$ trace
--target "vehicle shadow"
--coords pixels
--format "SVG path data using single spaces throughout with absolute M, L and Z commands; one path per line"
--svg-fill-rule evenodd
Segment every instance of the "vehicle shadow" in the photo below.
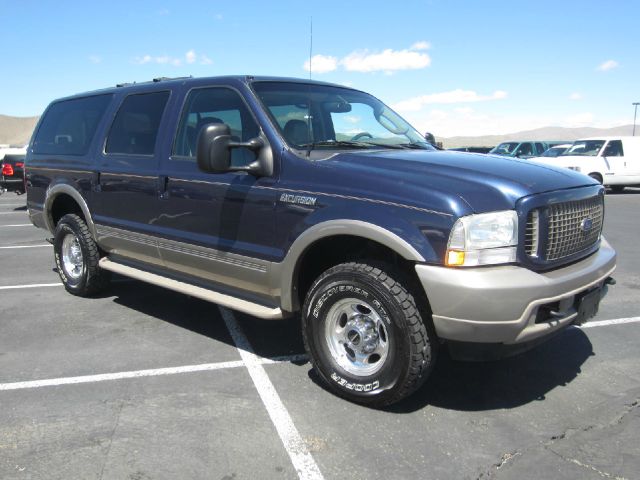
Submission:
M 405 414 L 417 411 L 429 405 L 452 410 L 477 411 L 514 408 L 535 401 L 544 400 L 547 393 L 558 387 L 567 385 L 581 373 L 581 366 L 594 352 L 588 336 L 579 328 L 568 328 L 545 343 L 523 354 L 491 362 L 464 362 L 453 360 L 445 347 L 441 348 L 434 369 L 422 388 L 406 399 L 385 409 L 389 413 Z M 234 343 L 217 306 L 208 302 L 158 287 L 116 276 L 112 285 L 101 297 L 112 298 L 115 303 L 234 347 Z M 234 316 L 255 352 L 260 357 L 268 358 L 297 356 L 290 361 L 307 371 L 308 377 L 321 388 L 324 387 L 308 361 L 300 361 L 299 355 L 304 353 L 299 317 L 278 321 L 260 320 L 235 311 Z
M 616 196 L 635 195 L 639 195 L 640 193 L 640 188 L 634 187 L 627 187 L 621 192 L 613 192 L 612 190 L 608 189 L 606 194 L 608 195 L 606 196 Z
M 100 298 L 112 298 L 113 302 L 144 314 L 234 347 L 236 347 L 217 306 L 209 302 L 166 289 L 116 275 L 114 275 L 110 287 L 95 297 Z M 256 319 L 238 312 L 233 312 L 235 318 L 248 339 L 256 354 L 265 358 L 282 357 L 304 353 L 299 319 L 295 317 L 280 321 L 271 321 Z M 212 342 L 212 350 L 216 344 Z
M 490 362 L 463 362 L 453 360 L 446 350 L 442 349 L 430 377 L 419 391 L 405 400 L 388 408 L 388 412 L 409 413 L 430 405 L 453 410 L 468 411 L 477 411 L 514 408 L 531 402 L 544 400 L 547 393 L 558 387 L 567 385 L 581 373 L 581 366 L 590 356 L 595 355 L 590 341 L 586 334 L 578 328 L 568 328 L 548 341 L 525 353 L 512 357 Z

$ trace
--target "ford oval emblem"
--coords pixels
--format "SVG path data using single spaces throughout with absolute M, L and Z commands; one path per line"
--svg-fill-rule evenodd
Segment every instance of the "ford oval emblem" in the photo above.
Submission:
M 580 226 L 583 232 L 588 232 L 592 229 L 593 225 L 593 220 L 589 217 L 585 217 L 582 221 Z

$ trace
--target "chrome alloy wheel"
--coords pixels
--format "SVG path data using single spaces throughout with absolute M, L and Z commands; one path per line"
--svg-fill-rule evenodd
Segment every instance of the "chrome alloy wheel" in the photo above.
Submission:
M 325 325 L 325 340 L 334 361 L 347 372 L 356 376 L 369 376 L 379 371 L 385 363 L 389 350 L 387 327 L 378 314 L 371 306 L 359 299 L 353 298 L 345 298 L 333 305 L 327 314 Z
M 81 276 L 83 271 L 83 256 L 80 244 L 76 236 L 68 233 L 64 238 L 61 246 L 62 266 L 66 275 L 75 280 Z

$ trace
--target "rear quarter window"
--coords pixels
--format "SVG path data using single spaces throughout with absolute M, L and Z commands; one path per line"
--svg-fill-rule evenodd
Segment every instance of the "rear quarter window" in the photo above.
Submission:
M 140 94 L 133 94 L 126 97 L 116 115 L 107 138 L 105 153 L 110 154 L 153 155 L 162 116 L 169 97 L 169 91 L 156 92 Z
M 67 155 L 82 155 L 86 154 L 95 135 L 97 127 L 112 99 L 112 94 L 107 94 L 61 101 L 52 104 L 45 113 L 32 145 L 32 151 L 36 154 Z

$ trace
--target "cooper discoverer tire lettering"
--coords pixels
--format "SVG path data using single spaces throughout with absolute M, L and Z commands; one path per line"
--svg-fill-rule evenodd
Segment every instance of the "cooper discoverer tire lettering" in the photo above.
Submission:
M 352 401 L 373 406 L 383 406 L 399 401 L 420 387 L 426 379 L 434 363 L 435 349 L 435 334 L 430 324 L 423 319 L 413 296 L 402 282 L 400 273 L 392 273 L 389 266 L 380 267 L 365 263 L 345 263 L 330 268 L 315 281 L 306 297 L 302 318 L 305 348 L 317 373 L 330 390 Z
M 70 293 L 80 296 L 88 296 L 98 292 L 106 287 L 110 278 L 110 273 L 99 268 L 100 252 L 84 220 L 76 214 L 67 214 L 61 218 L 56 227 L 54 238 L 54 254 L 57 270 L 66 290 Z

